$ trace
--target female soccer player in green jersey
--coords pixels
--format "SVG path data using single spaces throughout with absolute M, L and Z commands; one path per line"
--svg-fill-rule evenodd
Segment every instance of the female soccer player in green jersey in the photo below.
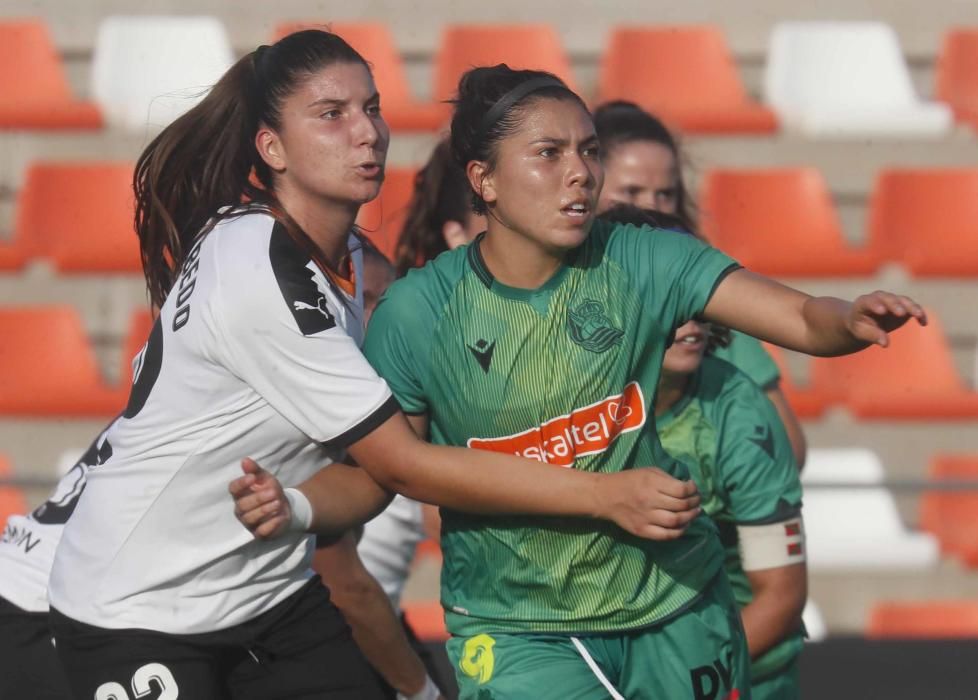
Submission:
M 800 619 L 807 595 L 807 569 L 801 509 L 801 483 L 787 434 L 775 411 L 758 386 L 744 372 L 714 355 L 717 328 L 692 319 L 677 330 L 674 341 L 665 354 L 654 407 L 657 430 L 666 452 L 687 464 L 700 490 L 704 510 L 717 522 L 725 552 L 725 569 L 742 616 L 751 658 L 751 683 L 754 700 L 797 700 L 799 695 L 797 658 L 802 649 L 804 632 Z M 670 222 L 667 215 L 619 205 L 602 215 L 605 219 L 628 224 L 683 228 L 680 221 Z M 699 680 L 704 683 L 715 682 L 707 672 Z
M 843 354 L 888 341 L 888 333 L 925 314 L 913 300 L 879 291 L 851 302 L 811 297 L 743 270 L 722 253 L 682 234 L 649 235 L 648 229 L 594 220 L 604 173 L 593 122 L 582 100 L 553 75 L 498 66 L 470 70 L 461 80 L 452 124 L 451 145 L 472 186 L 474 208 L 489 215 L 486 234 L 394 283 L 375 311 L 364 350 L 418 430 L 437 443 L 519 455 L 557 467 L 602 474 L 653 464 L 684 479 L 690 471 L 663 451 L 654 426 L 653 404 L 668 336 L 687 320 L 698 315 L 786 347 L 818 355 Z M 611 525 L 565 517 L 493 516 L 443 508 L 442 600 L 452 638 L 448 644 L 463 698 L 749 698 L 748 656 L 737 609 L 722 569 L 723 551 L 715 527 L 707 517 L 694 519 L 681 538 L 664 541 L 640 540 Z M 254 527 L 266 505 L 276 512 L 287 511 L 279 489 L 269 497 L 244 496 L 237 502 L 243 521 Z M 476 493 L 501 483 L 439 477 L 429 469 L 428 486 L 443 480 L 442 492 Z M 315 513 L 327 508 L 317 489 L 305 488 Z M 694 683 L 710 673 L 718 680 L 712 685 Z M 411 478 L 407 468 L 390 481 Z
M 683 157 L 678 140 L 660 120 L 632 102 L 614 101 L 599 106 L 594 113 L 595 128 L 603 148 L 605 180 L 599 200 L 599 210 L 605 210 L 616 204 L 627 204 L 676 216 L 684 229 L 698 235 L 696 204 L 685 182 L 683 171 Z M 718 337 L 714 353 L 742 370 L 761 387 L 775 406 L 787 432 L 799 467 L 804 465 L 807 450 L 805 436 L 798 420 L 780 387 L 780 370 L 770 355 L 757 340 L 743 334 L 726 332 L 722 337 Z

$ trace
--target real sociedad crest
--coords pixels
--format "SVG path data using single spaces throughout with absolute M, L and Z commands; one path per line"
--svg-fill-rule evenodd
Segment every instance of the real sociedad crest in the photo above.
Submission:
M 588 351 L 596 353 L 603 353 L 620 342 L 624 332 L 620 329 L 614 327 L 604 312 L 604 307 L 600 302 L 590 299 L 585 299 L 576 309 L 568 308 L 567 315 L 567 328 L 568 334 L 573 341 Z

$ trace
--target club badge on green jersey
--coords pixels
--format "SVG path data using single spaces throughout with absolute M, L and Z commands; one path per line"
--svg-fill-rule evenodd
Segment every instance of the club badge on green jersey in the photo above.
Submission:
M 590 352 L 603 353 L 620 342 L 624 332 L 620 329 L 614 327 L 605 313 L 603 305 L 599 302 L 592 299 L 586 299 L 575 308 L 568 308 L 567 317 L 567 329 L 569 337 L 577 344 Z

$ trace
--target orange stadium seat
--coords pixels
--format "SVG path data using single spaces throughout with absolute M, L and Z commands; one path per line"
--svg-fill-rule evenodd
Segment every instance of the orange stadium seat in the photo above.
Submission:
M 127 394 L 132 381 L 132 360 L 141 350 L 148 339 L 155 320 L 153 314 L 147 309 L 138 309 L 131 312 L 129 326 L 123 344 L 120 373 L 120 390 Z
M 393 261 L 396 250 L 397 241 L 402 229 L 413 190 L 416 171 L 410 168 L 401 168 L 387 167 L 385 179 L 378 197 L 361 208 L 357 222 L 367 236 L 388 259 Z
M 502 62 L 515 69 L 533 69 L 551 72 L 564 80 L 571 89 L 577 91 L 577 86 L 569 59 L 554 28 L 546 24 L 475 24 L 471 25 L 450 25 L 444 29 L 435 59 L 435 76 L 433 98 L 440 102 L 456 96 L 459 79 L 464 72 L 475 66 L 491 66 Z M 451 110 L 445 105 L 445 114 Z
M 944 491 L 926 491 L 921 498 L 919 523 L 922 529 L 931 533 L 938 539 L 942 553 L 956 557 L 969 567 L 978 568 L 978 490 Z M 932 459 L 929 469 L 929 477 L 938 482 L 945 480 L 954 480 L 978 482 L 978 454 L 940 454 Z
M 867 636 L 873 638 L 907 638 L 928 639 L 951 638 L 978 638 L 978 602 L 970 600 L 954 601 L 902 602 L 891 602 L 879 603 L 872 609 L 867 630 Z
M 77 101 L 72 95 L 62 66 L 60 57 L 44 23 L 39 20 L 26 19 L 0 21 L 0 85 L 4 86 L 0 94 L 0 129 L 93 129 L 102 127 L 102 119 L 98 109 L 94 104 Z
M 444 619 L 444 611 L 439 601 L 402 601 L 402 608 L 405 618 L 419 640 L 425 642 L 443 642 L 449 639 L 449 635 L 446 629 Z
M 735 61 L 720 30 L 714 26 L 627 27 L 613 29 L 608 47 L 601 59 L 599 83 L 599 100 L 604 101 L 622 99 L 633 101 L 681 131 L 701 133 L 739 132 L 744 133 L 769 133 L 777 130 L 778 122 L 774 112 L 749 97 L 739 76 Z
M 434 130 L 444 125 L 446 118 L 446 111 L 438 105 L 419 103 L 411 95 L 404 65 L 388 26 L 383 23 L 312 23 L 295 22 L 282 24 L 276 27 L 274 36 L 276 40 L 301 29 L 316 28 L 328 29 L 342 37 L 371 64 L 377 88 L 381 96 L 382 110 L 386 121 L 392 129 L 405 130 Z
M 0 415 L 17 416 L 40 416 L 90 417 L 111 415 L 122 408 L 119 391 L 106 386 L 101 376 L 88 338 L 76 311 L 71 306 L 1 307 L 0 310 L 0 402 Z
M 826 406 L 825 398 L 816 390 L 810 387 L 804 388 L 797 385 L 792 378 L 785 360 L 784 352 L 782 348 L 765 343 L 764 346 L 780 369 L 781 379 L 779 385 L 784 395 L 792 409 L 799 418 L 819 418 L 824 413 Z
M 23 188 L 18 199 L 15 227 L 15 242 L 22 247 L 25 255 L 49 258 L 61 272 L 141 272 L 138 241 L 133 222 L 132 165 L 127 163 L 36 163 L 29 168 Z
M 831 197 L 821 173 L 813 168 L 774 168 L 751 170 L 719 169 L 708 172 L 705 178 L 701 203 L 704 232 L 712 243 L 735 258 L 748 269 L 762 274 L 785 276 L 855 276 L 873 274 L 879 265 L 879 257 L 872 239 L 862 248 L 851 247 L 845 240 Z
M 887 256 L 899 261 L 915 276 L 978 276 L 978 168 L 921 170 L 886 169 L 879 174 L 870 206 L 870 228 L 873 239 L 886 243 Z
M 18 488 L 11 485 L 0 485 L 0 532 L 3 532 L 8 516 L 26 514 L 28 510 L 27 502 L 22 491 Z M 0 480 L 14 476 L 13 469 L 5 455 L 0 455 Z
M 978 28 L 961 28 L 950 31 L 945 35 L 936 68 L 936 94 L 939 99 L 949 104 L 957 120 L 969 123 L 978 130 L 978 73 L 975 69 L 978 64 Z
M 883 419 L 932 419 L 945 420 L 978 418 L 978 393 L 967 388 L 958 373 L 940 321 L 932 312 L 928 312 L 929 324 L 922 328 L 914 320 L 892 334 L 890 348 L 874 346 L 861 352 L 836 358 L 815 358 L 812 362 L 812 385 L 830 400 L 843 402 L 852 413 L 860 418 Z

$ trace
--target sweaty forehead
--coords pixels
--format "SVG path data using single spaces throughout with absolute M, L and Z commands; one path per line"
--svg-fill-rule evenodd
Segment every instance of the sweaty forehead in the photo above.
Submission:
M 575 100 L 568 98 L 557 98 L 544 97 L 534 99 L 521 106 L 520 125 L 515 134 L 522 141 L 530 141 L 547 138 L 553 138 L 577 142 L 586 140 L 595 136 L 594 124 L 589 113 Z
M 372 77 L 366 66 L 357 62 L 336 62 L 310 73 L 296 85 L 295 98 L 304 105 L 326 100 L 345 101 L 362 101 L 368 99 L 377 91 Z

